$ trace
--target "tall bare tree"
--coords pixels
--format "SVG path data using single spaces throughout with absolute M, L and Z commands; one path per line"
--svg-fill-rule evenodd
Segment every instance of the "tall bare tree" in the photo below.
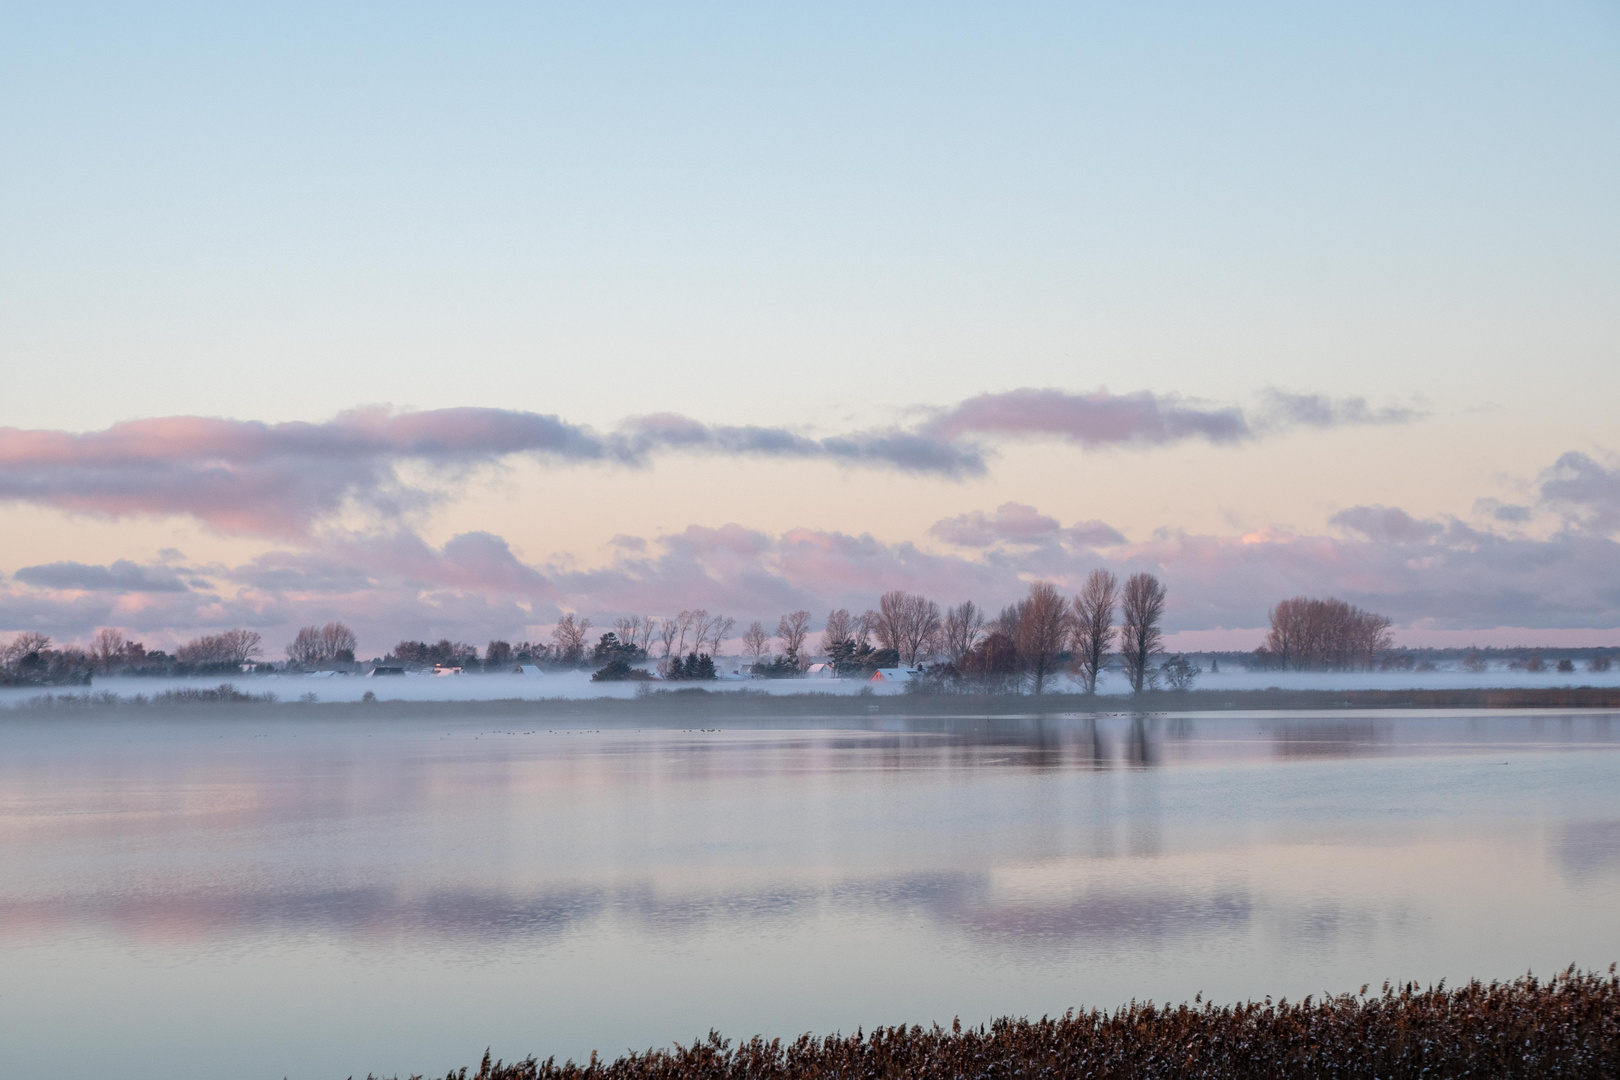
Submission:
M 334 621 L 327 624 L 321 629 L 320 634 L 324 660 L 352 660 L 357 646 L 357 638 L 353 631 L 342 622 Z
M 679 628 L 679 621 L 668 617 L 660 619 L 658 633 L 662 648 L 662 657 L 668 658 L 673 650 Z
M 984 613 L 970 600 L 946 610 L 941 627 L 941 645 L 947 659 L 960 669 L 965 659 L 973 650 L 984 631 L 985 620 Z
M 841 608 L 829 612 L 820 641 L 821 654 L 832 655 L 838 645 L 843 642 L 850 642 L 858 646 L 865 643 L 865 634 L 861 621 L 855 617 L 846 609 Z
M 687 613 L 691 620 L 691 627 L 694 639 L 693 650 L 700 653 L 704 652 L 704 644 L 708 639 L 713 629 L 713 621 L 706 609 L 695 609 Z
M 11 668 L 30 655 L 43 652 L 50 647 L 51 636 L 32 631 L 26 631 L 19 634 L 0 651 L 0 666 Z
M 1098 678 L 1112 645 L 1115 632 L 1113 621 L 1119 585 L 1116 575 L 1099 568 L 1091 572 L 1080 592 L 1073 600 L 1074 616 L 1073 648 L 1076 670 L 1080 675 L 1088 694 L 1095 694 Z
M 632 615 L 619 617 L 614 620 L 614 631 L 617 641 L 623 644 L 634 646 L 636 635 L 640 624 L 639 616 Z
M 1165 606 L 1166 591 L 1155 575 L 1138 572 L 1127 580 L 1122 595 L 1122 625 L 1120 635 L 1121 653 L 1133 692 L 1140 693 L 1148 676 L 1151 659 L 1161 649 L 1162 635 L 1159 625 Z
M 289 660 L 296 665 L 307 666 L 321 663 L 325 658 L 325 651 L 321 636 L 321 628 L 313 625 L 300 628 L 297 632 L 293 641 L 286 646 L 286 653 Z
M 256 632 L 245 629 L 237 628 L 225 631 L 219 635 L 221 648 L 225 658 L 229 663 L 240 664 L 245 663 L 262 654 L 262 636 Z
M 655 632 L 655 626 L 653 618 L 649 615 L 640 616 L 639 624 L 636 628 L 634 643 L 638 649 L 645 653 L 649 652 L 652 639 Z
M 98 629 L 93 639 L 90 654 L 103 671 L 110 672 L 114 663 L 123 660 L 126 640 L 121 630 L 111 627 Z
M 799 664 L 804 643 L 809 634 L 812 617 L 808 610 L 799 610 L 780 617 L 775 636 L 782 641 L 784 646 L 784 655 L 792 664 Z
M 893 650 L 898 654 L 901 647 L 902 624 L 905 617 L 905 601 L 909 594 L 899 590 L 891 590 L 880 597 L 878 609 L 867 611 L 866 617 L 870 623 L 879 648 Z
M 1334 598 L 1316 599 L 1300 596 L 1279 602 L 1270 612 L 1270 631 L 1261 652 L 1273 663 L 1298 670 L 1327 669 L 1372 669 L 1379 655 L 1392 647 L 1391 620 Z
M 1042 694 L 1046 680 L 1056 671 L 1058 657 L 1071 633 L 1071 618 L 1067 602 L 1052 583 L 1040 581 L 1031 584 L 1029 594 L 1018 606 L 1018 616 L 1014 640 L 1021 663 L 1032 679 L 1035 694 Z
M 694 625 L 699 619 L 706 619 L 707 611 L 682 610 L 677 617 L 679 635 L 676 642 L 675 653 L 677 658 L 685 657 L 686 649 L 686 640 Z
M 712 647 L 711 656 L 718 658 L 721 653 L 724 641 L 731 636 L 737 621 L 733 617 L 723 616 L 715 616 L 711 622 L 709 638 Z
M 910 616 L 906 622 L 902 656 L 905 663 L 912 667 L 937 652 L 942 621 L 940 608 L 937 602 L 915 595 L 910 602 Z
M 938 604 L 921 596 L 898 590 L 892 590 L 883 594 L 876 612 L 876 632 L 882 647 L 897 650 L 902 664 L 914 667 L 919 656 L 925 655 L 933 645 L 941 625 L 941 616 Z
M 552 631 L 552 636 L 557 648 L 558 659 L 565 663 L 578 663 L 584 658 L 586 641 L 591 627 L 590 619 L 580 617 L 573 613 L 567 613 L 557 622 Z
M 741 641 L 745 654 L 751 657 L 756 664 L 760 663 L 768 648 L 771 638 L 760 621 L 756 620 L 750 624 L 741 637 Z

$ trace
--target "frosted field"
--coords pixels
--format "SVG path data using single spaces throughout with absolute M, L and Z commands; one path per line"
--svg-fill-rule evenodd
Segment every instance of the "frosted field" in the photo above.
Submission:
M 181 678 L 97 678 L 89 692 L 150 697 L 168 690 L 210 688 L 227 681 L 246 693 L 275 695 L 281 701 L 296 701 L 310 694 L 325 702 L 359 701 L 369 690 L 381 701 L 456 701 L 615 697 L 632 698 L 640 685 L 669 689 L 698 685 L 713 692 L 746 690 L 779 695 L 803 693 L 856 694 L 867 688 L 878 694 L 904 693 L 900 685 L 875 685 L 856 679 L 762 680 L 731 676 L 714 683 L 593 683 L 584 671 L 536 675 L 472 674 L 457 676 L 412 675 L 377 678 L 328 674 Z M 1458 668 L 1429 671 L 1320 672 L 1248 671 L 1233 665 L 1213 674 L 1206 669 L 1194 686 L 1201 690 L 1371 690 L 1620 686 L 1620 667 L 1599 674 L 1579 668 L 1571 673 L 1501 669 L 1473 672 Z M 0 687 L 0 705 L 18 705 L 45 694 L 81 694 L 83 688 Z M 1123 676 L 1112 672 L 1099 681 L 1100 694 L 1126 696 L 1130 689 Z M 1079 686 L 1065 677 L 1049 683 L 1052 692 L 1078 692 Z

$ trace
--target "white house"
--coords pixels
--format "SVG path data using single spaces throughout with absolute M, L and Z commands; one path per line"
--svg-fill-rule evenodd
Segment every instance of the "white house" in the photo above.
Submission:
M 462 674 L 463 670 L 461 666 L 449 666 L 435 665 L 433 671 L 433 675 L 438 676 L 458 676 Z
M 531 676 L 538 676 L 542 674 L 541 670 L 537 665 L 531 664 L 519 664 L 514 668 L 512 673 L 516 675 Z
M 905 683 L 911 681 L 916 674 L 915 670 L 902 668 L 878 668 L 869 680 L 874 683 Z
M 829 679 L 837 677 L 835 665 L 828 663 L 816 663 L 811 665 L 805 670 L 804 678 L 817 679 Z

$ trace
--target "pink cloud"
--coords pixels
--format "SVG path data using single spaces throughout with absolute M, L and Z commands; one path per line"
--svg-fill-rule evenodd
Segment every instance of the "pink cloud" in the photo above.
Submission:
M 396 468 L 409 461 L 440 470 L 460 470 L 522 454 L 556 464 L 604 463 L 639 467 L 661 454 L 694 453 L 736 457 L 805 459 L 953 478 L 984 474 L 989 441 L 1007 437 L 1052 436 L 1086 447 L 1150 447 L 1197 437 L 1224 444 L 1250 439 L 1257 431 L 1238 407 L 1201 405 L 1170 395 L 1024 389 L 971 398 L 916 425 L 817 437 L 779 427 L 713 425 L 670 413 L 631 418 L 605 434 L 549 415 L 492 408 L 457 408 L 400 413 L 381 407 L 354 409 L 324 422 L 269 423 L 200 417 L 169 417 L 130 421 L 88 433 L 0 428 L 0 499 L 110 517 L 183 514 L 225 533 L 296 539 L 352 503 L 388 521 L 434 501 L 434 493 L 403 482 Z M 1392 421 L 1353 398 L 1349 404 L 1295 394 L 1271 412 L 1294 410 L 1310 425 Z
M 1041 514 L 1032 506 L 1015 502 L 1007 502 L 998 507 L 993 515 L 975 511 L 936 522 L 929 530 L 929 535 L 958 547 L 984 549 L 1000 544 L 1035 546 L 1060 543 L 1080 547 L 1098 547 L 1124 543 L 1126 537 L 1102 521 L 1089 520 L 1064 529 L 1056 519 Z
M 1333 519 L 1346 532 L 1331 535 L 1269 530 L 1222 536 L 1165 530 L 1142 542 L 1111 543 L 1105 553 L 1054 540 L 1072 531 L 1027 504 L 1005 503 L 993 514 L 965 514 L 944 523 L 974 545 L 952 554 L 842 531 L 801 528 L 775 534 L 735 524 L 697 525 L 659 537 L 617 537 L 608 564 L 587 570 L 525 563 L 499 535 L 468 531 L 435 548 L 411 532 L 306 540 L 239 566 L 188 566 L 177 554 L 150 565 L 119 561 L 106 566 L 61 562 L 21 568 L 0 584 L 0 630 L 34 629 L 73 639 L 103 624 L 180 637 L 229 625 L 248 625 L 273 638 L 303 624 L 341 618 L 362 630 L 363 647 L 380 651 L 402 636 L 512 637 L 574 609 L 601 622 L 623 613 L 666 614 L 694 606 L 767 622 L 786 610 L 870 607 L 884 590 L 903 587 L 949 603 L 971 598 L 992 609 L 1017 598 L 1037 576 L 1071 590 L 1094 567 L 1155 572 L 1169 585 L 1168 630 L 1188 631 L 1263 625 L 1270 605 L 1293 594 L 1335 595 L 1392 616 L 1398 625 L 1436 630 L 1521 626 L 1533 628 L 1620 627 L 1620 544 L 1602 527 L 1614 471 L 1595 462 L 1560 459 L 1541 501 L 1545 508 L 1573 505 L 1561 528 L 1540 537 L 1412 515 L 1394 506 L 1353 507 Z

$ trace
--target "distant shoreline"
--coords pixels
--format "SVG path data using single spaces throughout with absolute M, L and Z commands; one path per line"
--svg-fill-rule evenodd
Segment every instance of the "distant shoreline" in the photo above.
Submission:
M 769 694 L 745 690 L 684 687 L 634 697 L 453 700 L 379 700 L 371 702 L 266 701 L 243 693 L 237 700 L 170 701 L 44 689 L 39 696 L 0 708 L 0 716 L 155 715 L 196 717 L 286 715 L 339 718 L 391 716 L 403 719 L 446 715 L 631 721 L 678 716 L 739 720 L 889 716 L 1013 716 L 1173 714 L 1220 712 L 1470 709 L 1511 710 L 1574 709 L 1620 709 L 1620 687 L 1477 688 L 1421 690 L 1217 690 L 1151 691 L 1131 696 L 1067 694 L 835 694 L 827 693 Z

